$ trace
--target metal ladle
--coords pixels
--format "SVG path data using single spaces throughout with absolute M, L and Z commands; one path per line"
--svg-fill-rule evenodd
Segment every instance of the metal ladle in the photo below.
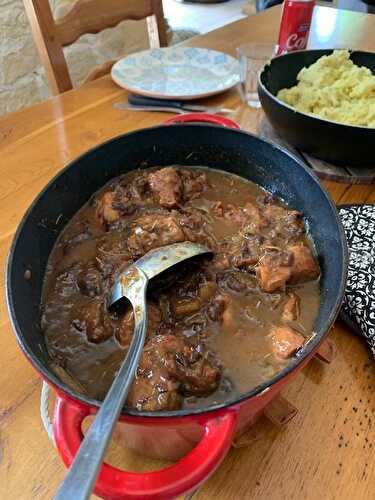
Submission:
M 86 434 L 78 452 L 63 482 L 54 498 L 58 500 L 85 500 L 89 498 L 105 454 L 112 433 L 133 381 L 145 341 L 147 321 L 146 298 L 146 292 L 149 281 L 163 272 L 181 262 L 196 256 L 211 253 L 209 249 L 201 245 L 188 242 L 184 242 L 161 247 L 150 251 L 124 271 L 119 277 L 112 290 L 107 304 L 109 308 L 124 297 L 130 301 L 133 308 L 135 323 L 133 336 L 128 351 L 116 376 L 98 412 L 94 421 Z

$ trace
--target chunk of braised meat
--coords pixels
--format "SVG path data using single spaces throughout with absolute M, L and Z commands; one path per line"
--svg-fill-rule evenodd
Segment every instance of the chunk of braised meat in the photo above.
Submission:
M 303 222 L 301 213 L 295 210 L 291 210 L 274 204 L 268 204 L 264 210 L 263 215 L 269 222 L 269 236 L 271 239 L 277 237 L 281 238 L 284 242 L 294 241 L 302 236 L 305 232 L 305 228 Z
M 115 336 L 121 346 L 125 347 L 129 346 L 133 335 L 134 329 L 134 313 L 132 308 L 124 313 L 120 318 L 116 327 L 116 332 Z M 152 303 L 147 303 L 147 338 L 149 338 L 157 333 L 162 320 L 161 313 L 160 309 L 156 305 Z
M 251 202 L 247 202 L 242 209 L 246 217 L 245 223 L 246 227 L 244 228 L 244 232 L 249 234 L 253 234 L 253 235 L 258 233 L 269 225 L 267 218 L 263 216 L 261 212 L 259 207 L 252 203 Z
M 71 324 L 75 329 L 86 336 L 89 342 L 100 343 L 110 338 L 113 334 L 113 326 L 110 318 L 108 315 L 103 299 L 101 297 L 92 299 L 84 303 L 78 302 L 77 305 L 72 312 L 72 319 Z
M 219 285 L 222 290 L 227 291 L 236 292 L 241 294 L 245 294 L 248 292 L 254 292 L 257 288 L 257 282 L 256 277 L 246 272 L 236 271 L 229 271 L 217 274 L 217 280 Z
M 177 216 L 172 215 L 156 214 L 145 215 L 136 219 L 133 223 L 130 236 L 127 241 L 128 247 L 134 256 L 140 256 L 145 254 L 151 249 L 171 244 L 185 241 L 186 237 L 178 222 Z
M 217 388 L 220 380 L 220 370 L 209 359 L 209 355 L 201 345 L 195 346 L 188 343 L 185 339 L 170 335 L 158 335 L 150 340 L 144 348 L 135 379 L 128 402 L 139 409 L 145 410 L 178 409 L 182 402 L 181 395 L 208 395 Z
M 127 199 L 138 200 L 148 200 L 150 193 L 149 187 L 148 176 L 147 172 L 139 172 L 134 179 L 130 183 L 126 178 L 119 182 L 121 189 L 125 191 Z
M 283 361 L 289 358 L 295 354 L 297 350 L 302 347 L 306 339 L 300 333 L 293 329 L 287 326 L 277 326 L 272 329 L 271 334 L 272 351 L 275 358 L 279 361 Z
M 180 173 L 183 185 L 183 197 L 185 201 L 193 199 L 201 195 L 202 192 L 206 189 L 207 185 L 207 181 L 206 174 L 196 170 L 192 169 L 181 169 Z
M 187 207 L 183 213 L 179 215 L 179 223 L 185 235 L 186 240 L 207 246 L 213 250 L 217 247 L 217 242 L 212 233 L 209 222 L 206 215 L 201 212 L 197 209 L 192 207 Z
M 220 370 L 210 359 L 210 354 L 201 344 L 193 345 L 188 342 L 184 339 L 172 335 L 155 337 L 154 347 L 157 352 L 161 362 L 169 374 L 181 383 L 180 391 L 184 394 L 189 395 L 207 395 L 213 392 L 217 388 L 220 377 Z
M 221 373 L 219 368 L 212 363 L 206 355 L 206 354 L 198 359 L 193 359 L 198 357 L 198 351 L 195 347 L 193 352 L 178 357 L 178 365 L 180 366 L 178 376 L 182 385 L 182 390 L 184 395 L 194 395 L 203 397 L 208 395 L 215 391 L 219 385 Z
M 313 280 L 318 278 L 320 274 L 320 270 L 318 265 L 309 247 L 301 245 L 288 246 L 288 250 L 293 256 L 293 262 L 291 280 L 294 283 L 299 283 Z
M 232 261 L 235 266 L 240 268 L 251 269 L 257 264 L 262 254 L 262 238 L 257 236 L 248 235 L 244 240 L 242 244 L 241 249 L 237 256 L 235 254 Z
M 172 167 L 168 167 L 158 170 L 149 174 L 149 182 L 155 202 L 161 206 L 167 208 L 175 208 L 180 204 L 182 193 L 182 184 L 180 176 L 177 170 Z
M 244 206 L 237 206 L 230 204 L 224 206 L 222 202 L 220 201 L 214 204 L 212 208 L 214 214 L 218 217 L 223 217 L 240 226 L 247 226 L 247 232 L 256 233 L 268 225 L 267 219 L 262 215 L 258 206 L 250 202 L 246 202 Z
M 100 295 L 102 291 L 103 285 L 103 278 L 100 272 L 96 266 L 94 262 L 90 262 L 80 270 L 77 275 L 77 283 L 81 293 L 90 297 L 94 297 Z
M 247 221 L 247 216 L 246 212 L 242 207 L 238 207 L 231 204 L 228 204 L 226 208 L 224 210 L 224 218 L 229 220 L 233 223 L 237 224 L 240 226 L 244 225 Z
M 214 259 L 215 265 L 218 269 L 229 269 L 230 267 L 234 267 L 248 271 L 253 271 L 256 264 L 264 253 L 264 246 L 265 238 L 258 225 L 259 221 L 257 222 L 255 218 L 253 224 L 248 221 L 241 227 L 239 232 L 230 239 L 225 242 L 221 242 L 220 249 L 221 250 Z
M 98 219 L 103 225 L 110 224 L 114 223 L 120 219 L 120 214 L 119 210 L 115 209 L 113 206 L 114 200 L 114 196 L 115 196 L 113 191 L 107 191 L 97 200 L 96 211 L 96 215 Z
M 299 316 L 300 312 L 300 300 L 298 296 L 293 292 L 288 292 L 287 299 L 284 305 L 281 319 L 285 322 L 289 322 L 297 320 Z
M 139 367 L 137 375 L 131 387 L 127 401 L 128 405 L 135 408 L 140 411 L 150 411 L 177 410 L 181 408 L 183 401 L 183 396 L 178 392 L 179 382 L 170 379 L 166 379 L 160 375 L 160 370 L 157 368 L 143 368 Z
M 212 307 L 211 303 L 217 293 L 218 287 L 214 281 L 201 281 L 198 276 L 197 282 L 194 287 L 194 280 L 189 280 L 183 288 L 178 288 L 176 296 L 171 297 L 168 302 L 169 306 L 170 324 L 174 328 L 175 324 L 175 320 L 182 320 L 186 323 L 180 325 L 184 331 L 183 325 L 187 327 L 189 337 L 201 331 L 207 324 L 207 311 Z
M 149 201 L 148 184 L 146 175 L 140 174 L 130 182 L 128 180 L 117 182 L 114 186 L 109 186 L 108 191 L 102 194 L 100 198 L 96 199 L 96 215 L 101 224 L 107 226 L 114 226 L 120 221 L 121 217 L 134 213 L 137 208 L 141 206 L 147 205 Z
M 263 252 L 262 244 L 263 242 L 263 236 L 255 235 L 246 232 L 246 227 L 240 232 L 242 233 L 234 237 L 233 242 L 229 250 L 230 259 L 233 266 L 247 270 L 252 270 L 259 260 Z
M 147 176 L 144 172 L 129 182 L 125 180 L 115 185 L 114 192 L 113 208 L 119 211 L 121 217 L 133 214 L 138 208 L 150 205 L 152 201 L 149 189 Z M 127 221 L 123 221 L 127 226 Z M 116 222 L 113 226 L 116 227 Z M 121 224 L 119 224 L 120 228 Z
M 276 250 L 276 251 L 265 254 L 260 260 L 256 270 L 256 274 L 260 288 L 264 291 L 271 293 L 275 291 L 284 289 L 292 274 L 293 256 L 291 252 Z
M 244 208 L 248 216 L 249 222 L 255 222 L 257 227 L 262 228 L 266 227 L 270 224 L 263 212 L 263 207 L 258 204 L 259 203 L 253 202 L 249 202 L 249 201 L 245 203 Z

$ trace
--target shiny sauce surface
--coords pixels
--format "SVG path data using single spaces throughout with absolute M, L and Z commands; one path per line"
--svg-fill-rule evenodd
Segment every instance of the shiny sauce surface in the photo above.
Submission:
M 148 331 L 146 344 L 127 404 L 141 410 L 172 410 L 184 407 L 205 406 L 247 391 L 271 377 L 286 365 L 312 334 L 320 302 L 319 268 L 312 244 L 306 232 L 303 216 L 249 181 L 223 172 L 199 168 L 175 167 L 138 170 L 114 179 L 94 195 L 78 212 L 63 230 L 50 256 L 44 283 L 42 303 L 42 327 L 51 360 L 86 394 L 99 400 L 104 397 L 126 353 L 131 339 L 134 320 L 130 307 L 108 312 L 105 307 L 105 300 L 118 274 L 152 248 L 182 241 L 192 241 L 206 245 L 214 252 L 214 258 L 195 261 L 176 275 L 172 273 L 161 287 L 153 287 L 148 297 Z

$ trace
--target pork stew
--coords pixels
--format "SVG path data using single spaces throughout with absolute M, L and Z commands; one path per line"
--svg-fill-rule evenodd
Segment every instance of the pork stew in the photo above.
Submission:
M 319 267 L 300 212 L 289 208 L 256 185 L 241 178 L 218 171 L 201 168 L 166 167 L 158 169 L 137 170 L 113 180 L 97 193 L 73 218 L 61 234 L 50 256 L 44 283 L 42 303 L 42 327 L 51 359 L 81 385 L 85 393 L 96 399 L 103 399 L 127 351 L 133 332 L 134 319 L 131 308 L 108 312 L 105 305 L 107 295 L 119 272 L 153 248 L 184 241 L 201 242 L 213 251 L 214 257 L 196 262 L 161 288 L 154 287 L 148 297 L 148 316 L 147 339 L 127 404 L 140 410 L 151 411 L 179 409 L 183 407 L 205 406 L 247 391 L 271 377 L 286 365 L 312 334 L 319 306 Z

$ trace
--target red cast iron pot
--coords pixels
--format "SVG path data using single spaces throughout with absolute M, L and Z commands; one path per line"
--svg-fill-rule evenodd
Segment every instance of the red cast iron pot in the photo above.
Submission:
M 294 208 L 303 212 L 318 253 L 322 271 L 321 284 L 321 304 L 315 327 L 315 334 L 288 366 L 270 380 L 239 396 L 234 396 L 225 403 L 213 404 L 206 408 L 168 412 L 148 413 L 125 407 L 115 434 L 125 445 L 145 454 L 178 460 L 175 464 L 162 470 L 140 473 L 122 471 L 107 464 L 103 465 L 95 487 L 95 494 L 111 500 L 169 499 L 195 489 L 214 472 L 225 456 L 236 432 L 253 422 L 264 408 L 313 356 L 335 319 L 340 308 L 346 280 L 347 252 L 344 234 L 334 205 L 315 177 L 299 160 L 280 148 L 238 129 L 238 125 L 230 120 L 202 114 L 180 116 L 166 123 L 179 122 L 179 125 L 155 127 L 138 131 L 115 138 L 89 151 L 74 161 L 53 179 L 39 195 L 23 218 L 15 236 L 9 258 L 7 272 L 7 295 L 9 312 L 20 347 L 44 380 L 54 388 L 57 394 L 54 422 L 54 433 L 58 449 L 66 465 L 70 466 L 83 438 L 81 424 L 85 417 L 96 412 L 100 403 L 78 393 L 53 372 L 40 328 L 40 298 L 47 260 L 58 235 L 77 210 L 101 187 L 112 178 L 135 168 L 166 165 L 202 165 L 234 173 L 255 182 L 282 199 Z M 189 120 L 210 123 L 188 124 Z

